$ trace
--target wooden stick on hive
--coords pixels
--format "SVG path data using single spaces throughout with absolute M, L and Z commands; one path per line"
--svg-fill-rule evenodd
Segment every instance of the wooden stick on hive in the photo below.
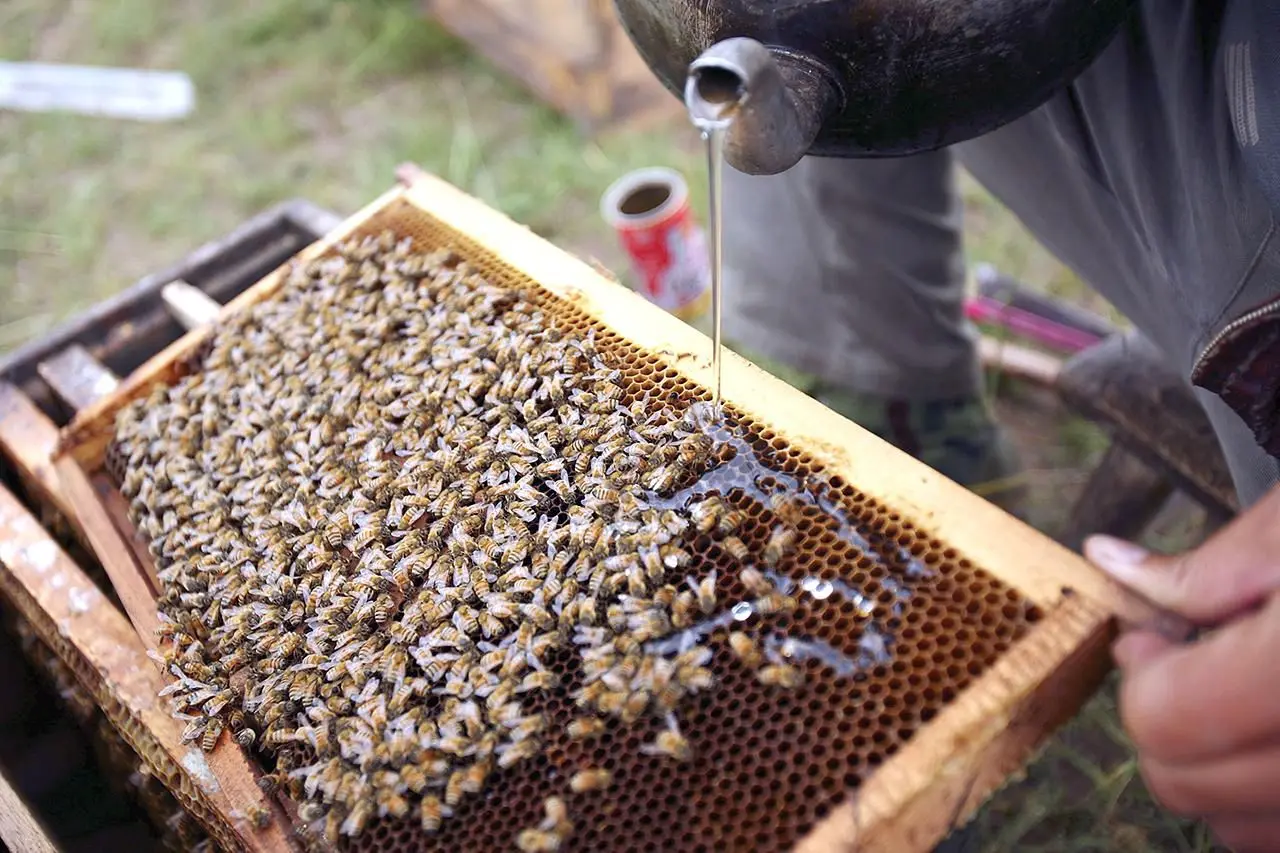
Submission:
M 1075 555 L 735 355 L 726 352 L 723 381 L 724 399 L 776 438 L 804 451 L 838 483 L 853 483 L 894 529 L 909 529 L 935 549 L 990 575 L 1043 615 L 1023 635 L 974 678 L 861 781 L 856 793 L 813 826 L 796 848 L 807 852 L 927 850 L 956 823 L 964 820 L 1043 739 L 1082 704 L 1105 673 L 1112 612 L 1132 607 L 1108 582 Z M 518 271 L 556 298 L 622 338 L 667 373 L 706 387 L 710 380 L 705 337 L 480 203 L 432 176 L 402 170 L 404 185 L 386 194 L 300 257 L 304 260 L 318 256 L 347 234 L 375 231 L 388 223 L 422 222 L 494 268 Z M 78 481 L 101 471 L 117 412 L 159 383 L 174 383 L 210 332 L 206 329 L 191 333 L 129 377 L 111 397 L 83 411 L 62 433 L 58 472 L 76 493 L 75 507 L 95 520 L 96 538 L 119 565 L 146 555 L 129 556 L 123 521 L 104 505 L 91 506 L 93 491 Z M 230 310 L 269 298 L 281 285 L 279 271 L 245 293 Z

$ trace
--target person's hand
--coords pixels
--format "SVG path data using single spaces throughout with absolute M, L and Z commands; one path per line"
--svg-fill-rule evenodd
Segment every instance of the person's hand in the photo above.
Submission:
M 1151 555 L 1137 546 L 1107 537 L 1092 537 L 1085 545 L 1085 556 L 1119 582 L 1210 630 L 1193 643 L 1178 646 L 1141 627 L 1124 626 L 1112 652 L 1121 671 L 1120 708 L 1122 720 L 1138 751 L 1141 771 L 1152 794 L 1172 812 L 1205 819 L 1224 844 L 1239 852 L 1280 851 L 1280 490 L 1280 486 L 1195 550 L 1176 556 Z

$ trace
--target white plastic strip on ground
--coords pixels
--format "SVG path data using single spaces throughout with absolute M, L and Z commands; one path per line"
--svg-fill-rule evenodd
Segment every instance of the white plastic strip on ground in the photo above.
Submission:
M 0 62 L 0 110 L 8 109 L 32 112 L 72 112 L 89 115 L 147 121 L 168 121 L 184 117 L 193 110 L 195 98 L 194 85 L 187 75 L 180 72 L 38 63 Z

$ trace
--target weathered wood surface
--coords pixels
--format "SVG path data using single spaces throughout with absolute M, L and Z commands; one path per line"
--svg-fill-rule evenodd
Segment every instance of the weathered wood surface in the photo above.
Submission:
M 1075 411 L 1106 426 L 1112 436 L 1219 517 L 1234 515 L 1239 509 L 1234 484 L 1214 430 L 1189 383 L 1168 365 L 1168 361 L 1153 345 L 1134 331 L 1114 336 L 1068 360 L 1056 385 L 1061 398 Z
M 86 407 L 96 400 L 108 395 L 118 387 L 119 379 L 86 349 L 78 344 L 73 344 L 60 352 L 37 364 L 37 372 L 61 403 L 73 412 Z
M 1001 372 L 1013 377 L 1048 387 L 1053 387 L 1057 381 L 1063 366 L 1060 358 L 1024 346 L 983 335 L 979 340 L 979 356 L 984 368 Z
M 161 297 L 170 313 L 189 331 L 212 322 L 217 318 L 222 306 L 202 291 L 186 282 L 178 280 L 167 285 L 161 290 Z
M 144 544 L 124 517 L 124 498 L 102 477 L 91 478 L 69 458 L 54 462 L 50 458 L 57 444 L 58 430 L 21 392 L 7 383 L 0 383 L 0 449 L 38 500 L 69 518 L 102 564 L 133 626 L 135 642 L 142 653 L 156 648 L 158 621 L 155 600 L 154 566 Z M 236 744 L 226 736 L 206 759 L 216 785 L 225 792 L 230 808 L 243 815 L 258 809 L 270 811 L 271 806 L 256 786 L 257 774 Z M 87 636 L 119 637 L 120 614 L 103 598 L 100 606 L 86 607 L 79 616 Z M 285 850 L 283 829 L 260 832 L 255 829 L 246 849 Z M 180 745 L 176 733 L 147 726 L 168 751 L 191 758 L 193 748 Z M 32 601 L 43 602 L 51 593 L 33 585 L 35 576 L 13 573 Z M 122 683 L 136 677 L 131 672 L 105 669 L 100 672 L 110 684 Z M 143 660 L 144 669 L 157 676 L 151 684 L 153 698 L 165 681 L 152 662 Z M 85 352 L 87 372 L 113 376 Z M 94 649 L 81 647 L 71 635 L 67 637 L 85 658 L 94 659 Z M 92 585 L 77 567 L 78 579 Z M 69 568 L 74 562 L 60 554 Z
M 4 773 L 0 769 L 0 841 L 6 849 L 15 853 L 59 853 L 59 849 L 41 822 L 29 807 Z
M 226 735 L 211 754 L 202 753 L 198 746 L 181 744 L 181 729 L 158 695 L 166 682 L 158 665 L 148 657 L 148 644 L 10 492 L 0 487 L 0 589 L 79 678 L 86 689 L 148 765 L 190 806 L 193 799 L 207 808 L 204 818 L 216 817 L 215 829 L 247 851 L 288 851 L 294 848 L 279 809 L 267 800 L 257 786 L 255 774 L 238 746 Z M 248 818 L 259 808 L 277 816 L 264 830 L 253 826 Z M 154 602 L 150 621 L 156 622 Z
M 1113 442 L 1095 467 L 1083 490 L 1073 506 L 1060 540 L 1075 551 L 1081 549 L 1085 538 L 1093 534 L 1106 534 L 1123 538 L 1137 539 L 1160 511 L 1173 492 L 1171 480 L 1129 451 L 1123 443 Z
M 632 131 L 653 121 L 684 116 L 684 110 L 678 98 L 666 90 L 645 64 L 620 25 L 611 0 L 425 0 L 426 12 L 552 107 L 576 121 L 584 129 L 594 132 L 620 126 Z

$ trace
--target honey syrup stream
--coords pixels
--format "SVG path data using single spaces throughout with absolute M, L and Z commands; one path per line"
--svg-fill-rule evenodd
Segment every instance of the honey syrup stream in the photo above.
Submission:
M 723 268 L 723 165 L 726 134 L 745 95 L 741 80 L 734 75 L 727 78 L 713 76 L 705 79 L 692 78 L 686 89 L 686 106 L 691 122 L 699 130 L 706 149 L 708 184 L 709 219 L 708 226 L 712 313 L 712 345 L 711 364 L 713 376 L 713 404 L 717 412 L 721 405 Z
M 712 304 L 712 338 L 713 404 L 718 412 L 721 402 L 722 301 L 723 297 L 722 271 L 723 267 L 722 253 L 723 203 L 723 154 L 725 131 L 731 119 L 725 119 L 715 123 L 705 122 L 700 129 L 706 147 L 708 175 L 709 223 L 709 240 Z

